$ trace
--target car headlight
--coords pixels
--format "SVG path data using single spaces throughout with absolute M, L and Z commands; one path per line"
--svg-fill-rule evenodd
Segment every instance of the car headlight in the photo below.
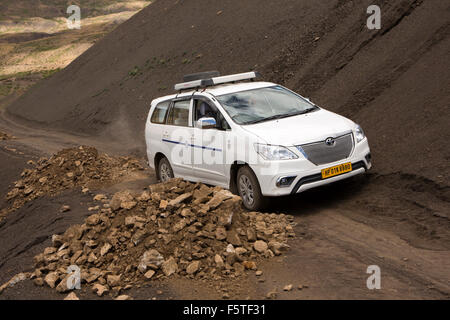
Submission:
M 359 143 L 361 141 L 365 138 L 365 135 L 363 129 L 358 125 L 356 125 L 355 132 L 356 141 Z
M 297 159 L 298 157 L 297 155 L 285 147 L 281 146 L 270 145 L 255 143 L 254 145 L 256 152 L 260 155 L 266 160 L 284 160 Z

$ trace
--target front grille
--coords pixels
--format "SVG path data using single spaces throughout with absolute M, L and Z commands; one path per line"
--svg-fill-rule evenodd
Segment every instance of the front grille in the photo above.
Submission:
M 344 159 L 349 157 L 353 149 L 353 141 L 352 132 L 344 135 L 334 138 L 334 145 L 331 146 L 326 144 L 326 140 L 318 142 L 296 146 L 298 150 L 304 154 L 307 159 L 316 165 L 320 165 L 337 161 Z
M 297 182 L 291 191 L 291 194 L 296 194 L 298 190 L 302 185 L 322 180 L 322 176 L 321 173 L 316 173 L 318 174 L 315 174 L 303 177 Z M 354 171 L 358 169 L 363 168 L 367 171 L 367 168 L 363 161 L 359 161 L 357 162 L 352 164 L 352 171 Z

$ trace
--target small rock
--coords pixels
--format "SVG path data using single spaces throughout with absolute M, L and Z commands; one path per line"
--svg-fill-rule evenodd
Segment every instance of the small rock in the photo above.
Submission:
M 132 298 L 130 296 L 126 295 L 120 295 L 113 300 L 132 300 Z
M 245 269 L 244 265 L 238 262 L 235 262 L 233 265 L 233 267 L 236 273 L 236 275 L 242 275 L 240 274 L 244 273 Z
M 173 230 L 175 233 L 182 230 L 186 225 L 187 224 L 185 219 L 182 219 L 180 220 L 174 225 Z
M 256 234 L 255 230 L 251 229 L 247 229 L 247 235 L 248 241 L 255 241 L 256 239 Z
M 93 285 L 92 290 L 95 293 L 100 297 L 105 293 L 108 293 L 108 288 L 98 283 L 97 283 Z
M 52 236 L 52 243 L 54 247 L 58 248 L 62 246 L 64 242 L 63 237 L 60 235 L 55 235 L 57 234 L 53 235 Z
M 172 200 L 167 204 L 170 206 L 175 206 L 183 202 L 192 197 L 192 193 L 185 193 Z
M 139 201 L 149 201 L 147 200 L 151 199 L 151 198 L 150 194 L 146 191 L 143 191 L 139 197 L 136 199 Z
M 141 258 L 140 262 L 138 266 L 138 270 L 144 273 L 147 269 L 149 266 L 153 266 L 158 267 L 164 262 L 164 258 L 158 251 L 154 249 L 149 249 L 151 250 L 146 251 Z
M 93 200 L 95 201 L 99 201 L 103 200 L 107 198 L 104 194 L 98 194 L 94 196 Z
M 29 194 L 33 193 L 34 189 L 31 185 L 30 187 L 28 187 L 24 189 L 24 193 L 25 195 L 29 195 Z
M 246 249 L 242 247 L 237 247 L 239 248 L 235 248 L 235 253 L 240 256 L 243 255 L 245 255 L 247 253 L 247 249 Z
M 53 247 L 48 247 L 44 249 L 44 255 L 50 255 L 56 252 L 57 252 L 57 248 Z
M 129 191 L 125 190 L 126 191 L 121 191 L 114 194 L 110 202 L 109 202 L 111 210 L 115 211 L 121 208 L 130 209 L 136 205 L 136 202 L 135 202 L 133 197 Z
M 163 262 L 161 266 L 162 270 L 166 276 L 169 276 L 177 272 L 178 270 L 178 266 L 174 258 L 172 257 L 169 258 L 169 259 Z
M 216 254 L 214 258 L 214 260 L 216 264 L 216 266 L 220 269 L 224 267 L 224 262 L 222 258 L 219 254 Z
M 44 281 L 43 279 L 39 277 L 40 278 L 35 278 L 33 281 L 34 284 L 38 286 L 42 286 L 44 285 Z
M 127 216 L 125 219 L 125 226 L 130 227 L 130 228 L 134 226 L 136 222 L 137 218 L 136 216 Z
M 38 178 L 40 179 L 38 180 L 41 184 L 45 184 L 48 180 L 48 178 L 46 177 L 40 177 L 42 178 Z
M 254 244 L 254 248 L 257 252 L 262 253 L 263 253 L 268 250 L 268 246 L 266 242 L 262 240 L 256 240 Z
M 272 250 L 275 255 L 281 255 L 282 252 L 286 251 L 290 248 L 289 245 L 275 241 L 270 241 L 268 245 L 270 249 L 271 250 Z
M 187 266 L 186 271 L 189 274 L 195 274 L 199 269 L 200 265 L 200 261 L 195 261 L 191 263 Z
M 121 208 L 129 210 L 133 208 L 137 205 L 137 202 L 135 201 L 122 201 L 120 207 L 121 205 Z
M 114 287 L 119 285 L 120 283 L 121 275 L 108 275 L 107 278 L 107 282 L 110 287 Z
M 208 207 L 209 205 L 210 210 L 214 210 L 215 209 L 223 203 L 224 201 L 233 197 L 233 194 L 228 190 L 220 190 L 214 194 L 213 198 L 210 199 L 207 203 Z
M 230 243 L 235 246 L 240 246 L 242 244 L 240 239 L 238 235 L 234 230 L 229 230 L 227 234 L 227 242 Z
M 156 272 L 154 270 L 151 270 L 147 271 L 144 275 L 145 278 L 150 279 L 151 279 Z
M 98 214 L 94 214 L 92 215 L 87 218 L 86 219 L 86 224 L 92 226 L 94 226 L 100 223 L 101 219 L 100 221 L 100 215 Z
M 44 280 L 47 285 L 51 288 L 55 288 L 56 284 L 56 282 L 59 278 L 57 273 L 55 272 L 51 272 L 45 276 Z
M 192 213 L 190 209 L 188 208 L 183 208 L 180 214 L 182 215 L 180 216 L 187 217 L 189 216 L 192 215 Z
M 257 265 L 256 264 L 254 261 L 244 261 L 243 264 L 246 270 L 247 269 L 251 270 L 255 270 L 257 269 Z
M 282 289 L 285 291 L 291 291 L 293 287 L 293 285 L 291 284 L 287 285 Z
M 229 253 L 235 253 L 235 250 L 233 245 L 232 244 L 228 244 L 226 248 L 226 252 Z
M 79 299 L 75 293 L 73 292 L 69 293 L 64 299 L 65 300 L 79 300 Z
M 103 256 L 108 253 L 108 252 L 111 248 L 112 247 L 111 244 L 107 243 L 105 243 L 101 249 L 100 252 L 101 256 Z
M 62 213 L 67 212 L 71 210 L 71 207 L 68 205 L 63 205 L 60 209 L 59 211 Z
M 218 227 L 215 232 L 215 235 L 216 239 L 221 241 L 226 239 L 227 237 L 226 229 L 223 227 Z
M 159 208 L 163 210 L 164 210 L 166 209 L 168 205 L 168 201 L 166 200 L 161 200 L 160 203 Z
M 72 288 L 68 288 L 67 283 L 70 277 L 70 275 L 68 275 L 62 279 L 59 283 L 56 288 L 56 291 L 60 293 L 64 293 L 70 291 L 71 289 Z

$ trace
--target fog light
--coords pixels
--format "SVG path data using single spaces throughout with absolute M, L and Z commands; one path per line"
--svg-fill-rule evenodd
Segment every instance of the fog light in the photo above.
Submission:
M 371 162 L 371 153 L 368 153 L 365 157 L 367 163 L 370 164 Z
M 296 176 L 287 176 L 283 177 L 279 177 L 276 182 L 276 186 L 281 188 L 284 187 L 289 187 L 292 183 L 295 180 Z

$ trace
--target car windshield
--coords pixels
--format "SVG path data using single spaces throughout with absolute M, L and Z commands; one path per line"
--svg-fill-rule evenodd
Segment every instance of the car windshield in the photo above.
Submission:
M 273 86 L 222 95 L 216 97 L 230 117 L 238 124 L 252 124 L 302 114 L 316 110 L 319 108 L 298 95 L 280 86 Z

